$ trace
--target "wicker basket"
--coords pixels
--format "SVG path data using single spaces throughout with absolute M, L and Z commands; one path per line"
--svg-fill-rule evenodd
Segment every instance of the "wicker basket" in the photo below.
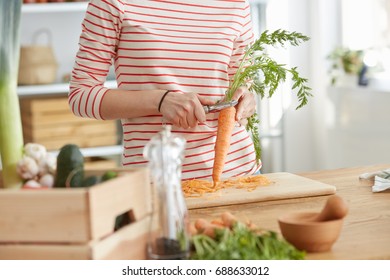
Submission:
M 18 85 L 28 85 L 49 84 L 54 82 L 57 74 L 58 66 L 54 53 L 53 48 L 50 46 L 51 36 L 50 32 L 47 30 L 38 30 L 34 35 L 33 40 L 33 44 L 29 46 L 22 46 L 20 50 L 20 61 L 19 66 Z M 49 42 L 47 45 L 39 45 L 35 43 L 37 37 L 42 34 L 47 34 Z

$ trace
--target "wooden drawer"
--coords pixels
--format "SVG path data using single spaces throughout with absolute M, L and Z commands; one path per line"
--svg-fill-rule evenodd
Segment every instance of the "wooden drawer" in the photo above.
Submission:
M 99 146 L 116 145 L 118 141 L 117 125 L 116 121 L 110 120 L 105 121 L 78 117 L 72 114 L 69 107 L 67 97 L 47 97 L 43 98 L 36 97 L 32 98 L 22 98 L 20 102 L 24 139 L 25 143 L 31 142 L 40 143 L 50 150 L 59 150 L 64 144 L 72 143 L 77 145 L 82 148 Z

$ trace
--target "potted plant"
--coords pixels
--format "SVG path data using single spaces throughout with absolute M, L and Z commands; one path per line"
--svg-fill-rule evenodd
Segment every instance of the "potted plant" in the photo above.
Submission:
M 350 77 L 349 80 L 357 81 L 357 77 L 361 72 L 364 66 L 363 62 L 363 58 L 364 52 L 361 50 L 353 50 L 349 48 L 343 47 L 336 47 L 326 58 L 331 61 L 331 66 L 329 71 L 331 78 L 331 84 L 335 85 L 340 76 L 345 75 Z

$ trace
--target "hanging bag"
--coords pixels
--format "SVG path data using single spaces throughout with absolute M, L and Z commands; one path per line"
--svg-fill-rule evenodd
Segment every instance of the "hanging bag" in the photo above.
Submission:
M 33 36 L 32 45 L 26 46 L 21 46 L 20 53 L 19 71 L 18 80 L 18 85 L 30 85 L 49 84 L 54 82 L 57 74 L 58 66 L 51 43 L 51 34 L 49 30 L 45 29 L 41 29 L 36 32 Z M 37 40 L 40 35 L 46 35 L 48 40 L 47 45 L 37 44 Z

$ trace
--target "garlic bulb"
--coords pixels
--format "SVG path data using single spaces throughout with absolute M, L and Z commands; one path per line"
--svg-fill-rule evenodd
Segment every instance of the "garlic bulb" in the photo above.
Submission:
M 48 153 L 44 145 L 33 143 L 27 143 L 24 148 L 24 155 L 22 159 L 18 163 L 16 168 L 18 174 L 25 182 L 23 187 L 29 188 L 33 188 L 44 187 L 49 188 L 53 187 L 54 183 L 54 177 L 56 169 L 56 163 L 57 159 L 55 155 Z
M 23 158 L 18 162 L 17 167 L 17 171 L 18 173 L 21 177 L 22 178 L 26 180 L 31 179 L 33 179 L 38 175 L 39 171 L 39 167 L 36 161 L 32 158 L 28 156 L 23 156 Z
M 41 184 L 34 180 L 28 180 L 28 181 L 24 183 L 23 188 L 41 188 Z
M 52 188 L 54 185 L 54 176 L 51 174 L 46 174 L 41 177 L 40 176 L 39 183 L 40 185 L 45 187 Z
M 24 154 L 36 160 L 38 163 L 46 158 L 47 151 L 45 147 L 43 145 L 35 143 L 27 143 L 24 148 Z

